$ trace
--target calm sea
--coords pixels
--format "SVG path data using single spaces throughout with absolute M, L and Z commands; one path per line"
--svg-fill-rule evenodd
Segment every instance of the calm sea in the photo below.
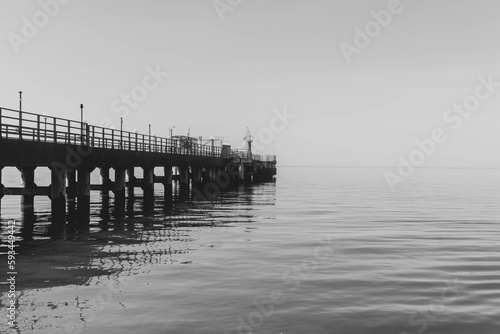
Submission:
M 137 201 L 137 215 L 121 221 L 102 222 L 100 217 L 99 192 L 92 199 L 92 225 L 89 233 L 70 235 L 65 239 L 50 238 L 47 234 L 50 204 L 47 198 L 36 198 L 37 221 L 33 241 L 18 241 L 16 286 L 18 290 L 17 307 L 19 311 L 17 328 L 8 329 L 5 309 L 7 284 L 0 285 L 2 308 L 0 323 L 2 333 L 280 333 L 365 333 L 396 334 L 409 333 L 500 334 L 500 170 L 446 169 L 420 169 L 391 193 L 383 177 L 385 169 L 280 167 L 276 183 L 241 187 L 221 194 L 216 201 L 176 204 L 165 212 L 159 198 L 154 216 L 140 215 L 141 200 Z M 18 197 L 4 197 L 2 205 L 3 237 L 5 242 L 8 219 L 21 220 Z M 17 173 L 4 175 L 4 183 L 18 183 Z M 7 271 L 6 256 L 2 254 L 1 273 L 4 281 Z M 41 175 L 39 185 L 48 185 Z

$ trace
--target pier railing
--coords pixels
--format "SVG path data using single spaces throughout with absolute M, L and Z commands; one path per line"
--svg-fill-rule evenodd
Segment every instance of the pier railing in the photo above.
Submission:
M 135 151 L 165 153 L 230 158 L 229 154 L 223 154 L 221 147 L 209 145 L 205 145 L 150 135 L 97 126 L 82 122 L 61 118 L 43 115 L 0 107 L 0 138 L 33 141 L 62 144 L 83 145 L 94 148 L 115 149 Z
M 271 162 L 276 163 L 276 155 L 259 155 L 255 154 L 249 155 L 249 154 L 247 150 L 232 150 L 231 155 L 234 159 L 236 161 L 242 161 L 249 162 L 253 160 L 253 161 L 266 162 Z

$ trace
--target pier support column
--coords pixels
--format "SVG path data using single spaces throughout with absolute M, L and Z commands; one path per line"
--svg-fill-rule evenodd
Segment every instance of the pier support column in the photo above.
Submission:
M 88 229 L 90 220 L 90 170 L 82 168 L 78 170 L 77 175 L 78 184 L 77 185 L 77 229 Z
M 35 167 L 28 166 L 30 167 L 20 167 L 19 169 L 21 173 L 22 182 L 24 187 L 26 191 L 30 192 L 30 194 L 24 194 L 22 197 L 22 210 L 23 214 L 25 213 L 29 214 L 30 213 L 34 213 L 34 189 L 36 186 L 34 181 L 35 173 Z
M 260 183 L 261 181 L 262 172 L 262 168 L 255 168 L 253 178 L 253 183 Z
M 143 204 L 144 212 L 148 214 L 152 212 L 154 207 L 154 169 L 150 167 L 143 167 L 143 183 L 142 187 L 144 194 Z
M 134 167 L 131 167 L 127 169 L 127 173 L 129 182 L 127 189 L 129 199 L 134 197 L 134 189 L 136 180 L 135 175 L 135 171 Z
M 100 170 L 100 174 L 102 181 L 102 185 L 101 196 L 104 197 L 109 197 L 109 193 L 111 182 L 109 175 L 110 175 L 110 168 L 108 167 L 101 167 Z
M 185 166 L 180 166 L 182 167 L 179 167 L 179 184 L 180 193 L 179 195 L 181 200 L 185 200 L 188 199 L 189 195 L 189 168 Z
M 165 204 L 168 204 L 172 202 L 172 174 L 173 176 L 172 170 L 172 166 L 164 166 L 164 177 L 165 175 L 164 182 L 164 196 Z
M 76 208 L 76 195 L 77 191 L 76 170 L 68 170 L 66 174 L 68 182 L 68 187 L 66 188 L 67 200 L 67 208 L 68 216 L 67 214 L 68 225 L 68 229 L 74 230 L 76 222 L 77 215 Z
M 215 172 L 215 167 L 209 167 L 208 170 L 208 182 L 214 181 L 215 180 L 216 170 Z
M 193 200 L 201 199 L 205 196 L 202 195 L 203 191 L 202 172 L 201 167 L 192 167 L 192 196 L 191 196 Z
M 66 194 L 66 172 L 65 170 L 52 167 L 51 170 L 51 184 L 50 188 L 51 210 L 51 214 L 52 228 L 54 232 L 58 232 L 63 231 L 65 226 L 66 204 L 65 196 Z
M 244 164 L 240 163 L 239 165 L 238 176 L 238 181 L 239 183 L 243 183 L 245 180 L 245 168 Z
M 134 209 L 135 195 L 134 191 L 136 180 L 135 175 L 135 171 L 134 167 L 131 167 L 127 169 L 128 181 L 127 194 L 128 192 L 127 207 L 127 215 L 132 216 L 134 216 Z
M 103 220 L 102 224 L 101 229 L 105 230 L 106 225 L 105 224 L 109 218 L 109 193 L 111 181 L 109 177 L 110 172 L 109 167 L 101 167 L 100 170 L 101 180 L 102 178 L 101 185 L 102 185 L 101 196 L 102 206 L 100 211 L 100 215 Z
M 114 187 L 113 191 L 115 196 L 114 214 L 118 217 L 122 217 L 124 215 L 125 205 L 125 180 L 126 182 L 125 174 L 125 170 L 121 168 L 115 168 L 115 178 Z
M 23 222 L 22 235 L 25 240 L 32 240 L 34 222 L 35 218 L 34 211 L 34 192 L 36 185 L 34 181 L 35 177 L 35 167 L 29 166 L 25 166 L 18 169 L 20 170 L 24 188 L 26 192 L 30 193 L 22 195 L 21 204 L 22 214 L 23 218 Z
M 196 166 L 194 167 L 192 167 L 192 185 L 193 191 L 197 188 L 200 192 L 202 188 L 202 177 L 201 168 Z

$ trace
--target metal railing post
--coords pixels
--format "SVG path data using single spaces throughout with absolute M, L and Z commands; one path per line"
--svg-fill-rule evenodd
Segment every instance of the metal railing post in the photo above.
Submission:
M 56 118 L 53 118 L 53 120 L 54 134 L 53 132 L 54 143 L 57 143 L 57 131 Z
M 37 131 L 38 141 L 40 141 L 40 115 L 37 115 Z
M 19 139 L 23 140 L 22 135 L 22 112 L 23 111 L 19 110 Z
M 88 123 L 85 123 L 85 127 L 86 145 L 88 147 L 90 143 L 90 127 Z

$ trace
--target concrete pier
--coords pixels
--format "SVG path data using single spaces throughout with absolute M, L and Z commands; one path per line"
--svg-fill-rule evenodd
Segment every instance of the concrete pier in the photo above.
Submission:
M 154 183 L 163 183 L 166 208 L 174 199 L 187 200 L 194 197 L 202 199 L 210 198 L 234 183 L 248 181 L 261 182 L 272 181 L 276 173 L 276 156 L 257 156 L 248 151 L 233 151 L 228 144 L 216 144 L 214 139 L 206 140 L 182 136 L 175 138 L 164 138 L 101 127 L 76 121 L 0 107 L 0 215 L 3 196 L 9 195 L 21 195 L 23 220 L 27 238 L 29 238 L 36 220 L 35 196 L 48 196 L 51 201 L 51 230 L 63 231 L 68 221 L 68 228 L 88 229 L 90 221 L 90 207 L 91 191 L 101 191 L 100 213 L 102 220 L 102 228 L 106 228 L 112 201 L 112 211 L 117 221 L 122 221 L 125 215 L 126 187 L 128 196 L 127 215 L 134 216 L 134 187 L 141 187 L 144 193 L 144 212 L 151 212 L 154 208 Z M 2 183 L 2 173 L 5 167 L 18 167 L 24 187 L 5 187 Z M 35 171 L 39 167 L 48 167 L 50 171 L 50 186 L 41 187 L 36 186 Z M 98 184 L 91 184 L 91 172 L 99 167 L 102 181 Z M 133 169 L 143 167 L 143 179 L 137 179 Z M 164 176 L 154 176 L 155 167 L 164 168 Z M 114 181 L 110 181 L 110 167 L 115 171 Z M 173 175 L 173 169 L 178 170 L 178 175 Z M 177 198 L 174 189 L 180 190 Z M 42 125 L 40 119 L 46 120 Z

